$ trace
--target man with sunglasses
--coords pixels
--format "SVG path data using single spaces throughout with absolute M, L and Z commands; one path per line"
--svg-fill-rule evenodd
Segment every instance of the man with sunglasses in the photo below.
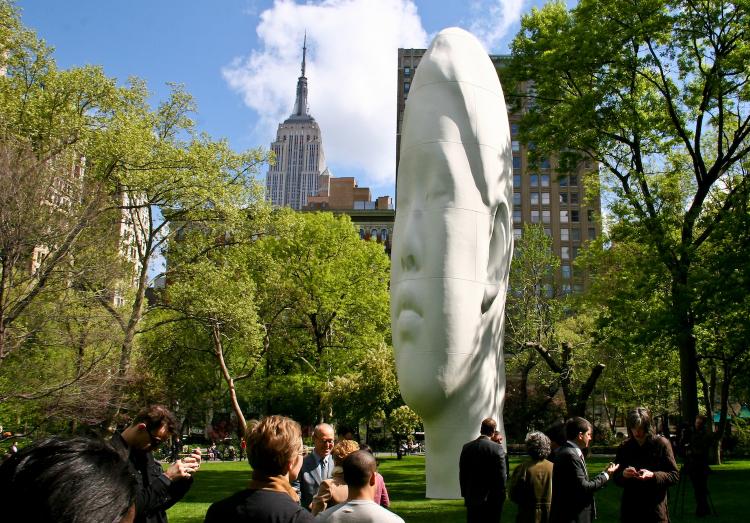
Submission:
M 128 460 L 130 472 L 135 477 L 137 484 L 135 523 L 167 523 L 166 510 L 180 500 L 192 486 L 192 475 L 200 467 L 201 459 L 200 449 L 196 449 L 188 456 L 173 462 L 165 472 L 153 456 L 154 450 L 176 433 L 177 423 L 173 414 L 162 405 L 151 405 L 138 412 L 129 427 L 113 436 L 112 443 Z

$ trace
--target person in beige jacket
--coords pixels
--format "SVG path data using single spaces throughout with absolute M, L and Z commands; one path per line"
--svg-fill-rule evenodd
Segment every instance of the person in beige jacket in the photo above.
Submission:
M 344 479 L 342 465 L 345 458 L 352 453 L 359 450 L 359 445 L 356 441 L 350 440 L 342 440 L 333 447 L 332 453 L 334 464 L 333 477 L 322 481 L 317 493 L 314 497 L 311 504 L 312 515 L 316 515 L 329 507 L 346 501 L 348 496 L 348 487 Z
M 510 499 L 518 505 L 516 523 L 548 523 L 552 494 L 552 482 L 553 464 L 546 459 L 550 453 L 550 440 L 546 435 L 540 432 L 532 432 L 527 435 L 525 442 L 529 459 L 518 465 L 513 472 L 510 484 Z

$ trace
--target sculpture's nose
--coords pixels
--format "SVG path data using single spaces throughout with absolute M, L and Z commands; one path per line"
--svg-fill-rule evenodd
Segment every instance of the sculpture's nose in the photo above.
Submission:
M 404 273 L 416 273 L 420 271 L 422 263 L 421 262 L 421 236 L 418 231 L 420 226 L 421 213 L 410 212 L 406 217 L 401 231 L 400 249 L 397 253 L 401 271 Z

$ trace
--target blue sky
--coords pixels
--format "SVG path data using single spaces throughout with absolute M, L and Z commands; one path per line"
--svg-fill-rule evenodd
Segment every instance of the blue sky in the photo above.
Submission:
M 132 75 L 145 79 L 156 101 L 165 95 L 167 82 L 183 83 L 198 103 L 197 126 L 215 137 L 226 137 L 235 149 L 268 148 L 278 125 L 292 110 L 301 57 L 302 34 L 308 32 L 309 110 L 321 126 L 328 165 L 335 176 L 356 176 L 360 185 L 372 187 L 373 196 L 392 195 L 395 176 L 395 126 L 396 60 L 398 47 L 426 47 L 432 35 L 444 27 L 459 26 L 474 32 L 491 53 L 506 53 L 521 16 L 541 0 L 320 0 L 304 2 L 289 0 L 137 0 L 117 1 L 95 0 L 16 0 L 24 23 L 55 48 L 55 57 L 60 67 L 90 64 L 102 65 L 106 73 L 123 81 Z

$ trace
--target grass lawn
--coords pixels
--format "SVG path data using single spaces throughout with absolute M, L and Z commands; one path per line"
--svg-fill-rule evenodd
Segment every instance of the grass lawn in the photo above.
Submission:
M 449 523 L 465 521 L 465 512 L 461 500 L 425 500 L 424 457 L 409 456 L 399 461 L 394 458 L 382 458 L 379 470 L 385 479 L 392 503 L 391 509 L 409 522 Z M 750 482 L 750 461 L 735 461 L 716 467 L 709 480 L 709 487 L 718 516 L 700 520 L 692 516 L 694 509 L 691 485 L 688 480 L 681 487 L 685 487 L 684 504 L 676 488 L 672 488 L 670 502 L 673 521 L 680 522 L 706 521 L 714 523 L 738 523 L 750 520 L 750 497 L 747 493 Z M 207 510 L 211 503 L 247 486 L 251 471 L 247 462 L 205 462 L 196 476 L 195 483 L 185 498 L 168 512 L 170 523 L 201 523 Z M 599 511 L 599 522 L 617 522 L 621 490 L 612 483 L 597 494 L 597 504 Z M 608 459 L 594 457 L 586 460 L 591 474 L 603 469 Z M 505 505 L 503 521 L 515 521 L 515 505 L 509 501 Z M 519 459 L 511 459 L 511 469 L 518 463 Z

